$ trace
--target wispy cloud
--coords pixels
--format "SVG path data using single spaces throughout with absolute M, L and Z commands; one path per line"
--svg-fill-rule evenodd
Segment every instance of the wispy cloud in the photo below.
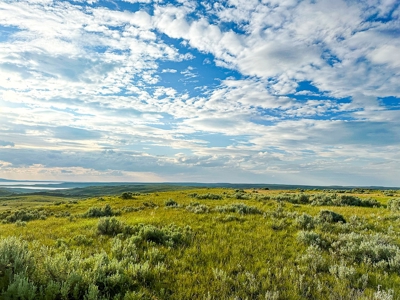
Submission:
M 0 147 L 13 147 L 16 145 L 12 142 L 0 140 Z

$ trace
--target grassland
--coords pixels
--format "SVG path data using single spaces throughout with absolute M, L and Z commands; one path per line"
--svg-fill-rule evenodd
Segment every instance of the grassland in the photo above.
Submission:
M 342 191 L 300 190 L 239 190 L 223 188 L 197 189 L 146 193 L 128 192 L 117 195 L 80 199 L 35 195 L 17 195 L 0 197 L 0 299 L 400 299 L 400 192 L 364 190 Z

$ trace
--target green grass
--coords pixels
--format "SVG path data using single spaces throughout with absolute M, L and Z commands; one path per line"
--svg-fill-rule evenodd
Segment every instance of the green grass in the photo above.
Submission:
M 13 195 L 11 196 L 6 196 L 0 197 L 0 212 L 11 209 L 22 208 L 26 208 L 39 207 L 45 205 L 52 204 L 56 204 L 67 203 L 73 199 L 67 199 L 64 197 L 44 195 Z
M 120 196 L 105 196 L 73 201 L 69 198 L 55 198 L 24 195 L 0 200 L 0 210 L 10 214 L 22 209 L 46 212 L 46 216 L 41 219 L 0 223 L 0 294 L 5 299 L 369 299 L 400 299 L 400 212 L 386 208 L 388 201 L 399 195 L 387 196 L 378 190 L 365 193 L 345 193 L 364 199 L 373 198 L 380 203 L 381 207 L 339 206 L 323 206 L 290 202 L 304 199 L 296 195 L 305 194 L 311 198 L 320 191 L 244 190 L 214 188 L 158 192 L 136 195 L 131 199 L 124 199 Z M 329 219 L 329 214 L 320 211 L 331 211 L 343 217 L 345 223 Z M 25 269 L 13 269 L 16 257 L 22 257 Z M 274 200 L 284 194 L 295 195 L 286 201 Z M 87 211 L 102 212 L 96 214 Z

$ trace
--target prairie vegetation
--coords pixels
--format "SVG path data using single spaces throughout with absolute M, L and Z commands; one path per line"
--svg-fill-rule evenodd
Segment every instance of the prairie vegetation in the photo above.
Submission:
M 400 299 L 400 193 L 396 191 L 357 190 L 340 192 L 336 191 L 298 190 L 281 191 L 270 190 L 197 189 L 150 193 L 137 193 L 127 190 L 116 196 L 106 196 L 77 200 L 50 198 L 38 205 L 38 198 L 25 196 L 0 199 L 0 299 L 372 299 Z

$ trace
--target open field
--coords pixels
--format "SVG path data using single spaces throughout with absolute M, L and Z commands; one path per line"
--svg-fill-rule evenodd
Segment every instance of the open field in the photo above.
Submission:
M 86 199 L 32 195 L 0 196 L 0 293 L 4 299 L 400 299 L 400 192 L 364 190 L 341 191 L 315 190 L 245 190 L 224 188 L 198 189 L 143 193 L 127 191 L 115 196 L 98 196 Z

